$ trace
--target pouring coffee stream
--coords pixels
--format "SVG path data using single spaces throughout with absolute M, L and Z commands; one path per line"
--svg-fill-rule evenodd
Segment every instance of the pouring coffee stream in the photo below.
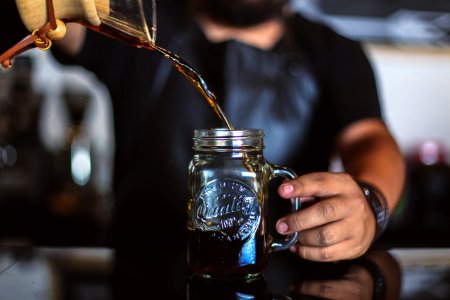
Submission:
M 219 118 L 224 124 L 228 130 L 233 130 L 234 128 L 225 115 L 222 109 L 218 103 L 215 94 L 210 90 L 202 76 L 189 64 L 177 55 L 166 49 L 155 44 L 156 27 L 155 23 L 152 27 L 152 32 L 149 31 L 147 25 L 144 25 L 143 28 L 135 28 L 124 23 L 121 20 L 109 17 L 104 19 L 105 21 L 100 24 L 100 26 L 94 26 L 84 23 L 81 24 L 95 31 L 126 43 L 132 46 L 149 50 L 155 51 L 163 55 L 167 59 L 171 61 L 178 71 L 184 75 L 200 92 Z
M 178 71 L 186 77 L 202 95 L 229 131 L 235 129 L 225 115 L 222 109 L 217 102 L 217 98 L 197 71 L 177 55 L 157 45 L 155 41 L 157 29 L 156 18 L 156 0 L 149 1 L 135 0 L 46 0 L 46 8 L 36 4 L 35 0 L 17 0 L 19 13 L 24 21 L 24 25 L 32 33 L 21 41 L 0 55 L 0 61 L 5 68 L 12 66 L 12 59 L 23 52 L 36 47 L 42 50 L 48 50 L 52 45 L 53 40 L 63 39 L 66 32 L 65 23 L 78 23 L 90 29 L 135 47 L 142 48 L 160 53 L 165 58 L 171 61 Z M 42 24 L 42 19 L 47 16 L 48 23 Z
M 225 115 L 218 103 L 215 95 L 208 87 L 206 83 L 202 77 L 188 64 L 176 55 L 165 49 L 154 44 L 150 46 L 150 47 L 162 54 L 173 63 L 176 68 L 199 90 L 208 103 L 214 110 L 216 114 L 226 126 L 230 130 L 234 130 L 234 128 Z

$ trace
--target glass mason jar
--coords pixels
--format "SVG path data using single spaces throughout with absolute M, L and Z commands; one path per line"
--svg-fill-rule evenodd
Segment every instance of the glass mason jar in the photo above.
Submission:
M 287 178 L 295 178 L 296 174 L 290 169 L 273 165 L 266 161 L 263 155 L 263 130 L 257 129 L 234 130 L 218 129 L 194 130 L 194 154 L 189 165 L 188 182 L 189 201 L 187 206 L 188 252 L 188 266 L 193 273 L 206 278 L 252 278 L 258 276 L 265 266 L 268 253 L 288 248 L 298 240 L 298 233 L 287 236 L 285 240 L 276 240 L 270 236 L 266 227 L 266 220 L 268 212 L 268 184 L 271 179 L 280 176 Z M 300 209 L 300 199 L 292 199 L 292 212 Z

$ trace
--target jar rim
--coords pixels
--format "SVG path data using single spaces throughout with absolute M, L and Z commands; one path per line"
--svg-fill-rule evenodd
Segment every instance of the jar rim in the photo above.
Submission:
M 200 129 L 194 131 L 194 149 L 198 151 L 210 151 L 212 148 L 215 151 L 233 151 L 237 149 L 248 151 L 261 151 L 264 147 L 263 139 L 264 137 L 264 133 L 262 129 L 248 129 L 230 130 L 222 128 L 215 128 L 211 129 Z
M 264 137 L 264 133 L 263 129 L 239 129 L 231 130 L 224 128 L 213 128 L 211 129 L 200 129 L 194 130 L 194 139 L 201 138 L 244 138 L 248 137 L 255 138 L 260 138 Z

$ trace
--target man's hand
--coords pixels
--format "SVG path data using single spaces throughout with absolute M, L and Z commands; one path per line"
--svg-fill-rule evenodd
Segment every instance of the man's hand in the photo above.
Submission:
M 314 198 L 318 201 L 309 206 L 278 220 L 276 227 L 278 232 L 282 234 L 289 234 L 296 231 L 301 233 L 296 245 L 292 246 L 290 250 L 305 259 L 316 261 L 333 261 L 356 258 L 364 254 L 369 248 L 375 236 L 376 224 L 375 217 L 359 186 L 351 176 L 345 173 L 327 173 L 323 172 L 304 175 L 292 180 L 284 182 L 278 189 L 280 196 L 286 199 L 299 197 L 303 200 Z

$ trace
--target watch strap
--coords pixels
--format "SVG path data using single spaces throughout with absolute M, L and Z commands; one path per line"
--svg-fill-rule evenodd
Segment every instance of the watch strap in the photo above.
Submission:
M 378 239 L 381 235 L 386 229 L 388 225 L 390 216 L 389 215 L 388 205 L 386 200 L 384 196 L 379 189 L 370 184 L 366 182 L 361 181 L 357 181 L 358 184 L 364 196 L 368 202 L 374 214 L 376 221 L 376 228 L 375 239 Z

